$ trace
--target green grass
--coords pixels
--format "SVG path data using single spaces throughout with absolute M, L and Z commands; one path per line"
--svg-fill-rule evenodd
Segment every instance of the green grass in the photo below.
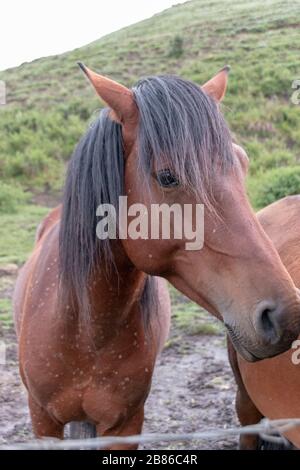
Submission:
M 177 329 L 190 335 L 219 335 L 223 330 L 222 325 L 207 312 L 196 304 L 190 301 L 171 286 L 169 286 L 172 305 L 172 323 Z
M 175 6 L 149 19 L 107 36 L 83 47 L 67 53 L 37 60 L 0 73 L 0 80 L 5 80 L 7 87 L 7 105 L 0 109 L 0 264 L 13 263 L 22 265 L 32 248 L 36 227 L 48 209 L 26 204 L 30 194 L 55 193 L 61 189 L 67 162 L 76 143 L 101 105 L 91 87 L 76 64 L 79 60 L 98 71 L 131 87 L 140 77 L 153 74 L 174 73 L 202 84 L 225 64 L 230 64 L 232 68 L 223 110 L 235 137 L 247 150 L 250 158 L 250 170 L 247 184 L 251 201 L 257 209 L 287 194 L 300 193 L 299 165 L 300 157 L 300 107 L 291 103 L 292 82 L 300 76 L 299 48 L 300 40 L 300 1 L 267 0 L 263 2 L 256 0 L 193 0 L 184 4 Z M 192 334 L 218 334 L 219 326 L 201 309 L 173 292 L 174 320 L 177 327 Z M 7 315 L 8 305 L 5 298 L 0 315 Z
M 0 189 L 0 213 L 16 213 L 20 205 L 24 204 L 28 198 L 28 194 L 23 191 L 21 187 L 14 185 L 14 186 L 3 182 L 2 181 Z
M 8 104 L 0 109 L 0 128 L 6 135 L 0 141 L 0 179 L 14 185 L 16 180 L 27 189 L 56 191 L 62 184 L 65 164 L 94 111 L 101 106 L 95 94 L 76 64 L 79 59 L 89 66 L 129 86 L 135 83 L 141 76 L 163 73 L 175 73 L 201 84 L 227 62 L 232 66 L 227 96 L 223 108 L 227 119 L 236 138 L 249 151 L 250 161 L 249 192 L 253 203 L 260 206 L 270 201 L 257 197 L 253 188 L 263 184 L 261 176 L 267 174 L 272 179 L 272 169 L 298 165 L 300 160 L 300 108 L 290 102 L 292 81 L 299 77 L 300 1 L 267 0 L 263 2 L 256 0 L 193 0 L 184 4 L 175 6 L 149 19 L 109 35 L 90 44 L 65 54 L 40 59 L 0 73 L 0 79 L 6 81 L 8 93 Z M 286 185 L 284 195 L 290 193 Z
M 10 299 L 6 298 L 2 299 L 0 299 L 0 324 L 3 328 L 7 328 L 11 327 L 13 323 L 12 316 L 12 303 Z
M 281 168 L 274 168 L 264 174 L 260 175 L 259 184 L 255 180 L 255 186 L 252 191 L 254 202 L 257 207 L 262 207 L 275 201 L 287 195 L 295 195 L 299 193 L 300 183 L 300 166 L 289 166 Z M 253 185 L 253 182 L 249 183 Z
M 49 210 L 47 208 L 31 205 L 27 205 L 19 208 L 18 213 L 8 214 L 2 214 L 0 217 L 0 265 L 4 265 L 8 263 L 13 263 L 20 265 L 25 261 L 32 249 L 35 237 L 35 233 L 38 225 L 43 217 Z

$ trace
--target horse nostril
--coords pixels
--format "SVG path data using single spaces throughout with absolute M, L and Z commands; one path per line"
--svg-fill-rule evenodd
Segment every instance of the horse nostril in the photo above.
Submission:
M 280 307 L 269 304 L 264 303 L 259 306 L 257 310 L 256 323 L 258 332 L 259 332 L 265 342 L 270 343 L 276 343 L 280 340 L 281 334 L 280 320 L 281 312 Z
M 274 327 L 271 316 L 272 315 L 272 311 L 270 308 L 266 308 L 262 311 L 261 316 L 261 323 L 264 331 L 267 332 L 272 332 Z

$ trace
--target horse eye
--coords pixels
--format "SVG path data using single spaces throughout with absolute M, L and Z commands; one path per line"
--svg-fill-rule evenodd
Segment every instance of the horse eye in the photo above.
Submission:
M 160 185 L 161 186 L 165 188 L 175 187 L 179 185 L 179 181 L 177 177 L 169 170 L 171 169 L 166 169 L 159 171 L 157 174 L 157 180 Z

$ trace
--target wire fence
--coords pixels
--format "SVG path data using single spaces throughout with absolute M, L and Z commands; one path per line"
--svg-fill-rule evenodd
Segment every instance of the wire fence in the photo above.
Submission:
M 108 449 L 112 446 L 123 444 L 131 445 L 136 444 L 179 442 L 201 441 L 216 440 L 229 437 L 241 435 L 257 435 L 269 443 L 288 445 L 288 440 L 282 435 L 296 426 L 300 426 L 300 419 L 285 419 L 273 420 L 263 419 L 260 423 L 248 426 L 223 429 L 218 429 L 193 433 L 171 434 L 161 434 L 157 433 L 118 437 L 111 437 L 113 436 L 84 439 L 64 440 L 45 438 L 24 443 L 17 443 L 0 445 L 0 450 L 61 450 Z

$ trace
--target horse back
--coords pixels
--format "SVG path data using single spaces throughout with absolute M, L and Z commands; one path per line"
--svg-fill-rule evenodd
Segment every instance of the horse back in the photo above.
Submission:
M 282 261 L 292 278 L 296 286 L 300 288 L 300 195 L 286 197 L 270 205 L 258 212 L 258 218 L 263 228 L 271 240 L 280 256 Z

